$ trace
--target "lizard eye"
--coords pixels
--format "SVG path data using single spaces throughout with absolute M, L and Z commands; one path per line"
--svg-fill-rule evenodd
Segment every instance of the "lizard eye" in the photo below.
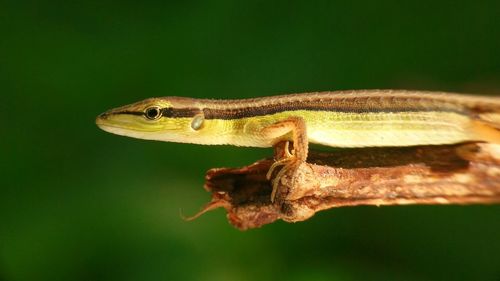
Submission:
M 154 120 L 160 118 L 162 114 L 160 108 L 155 106 L 154 107 L 150 107 L 145 110 L 145 116 L 147 119 Z

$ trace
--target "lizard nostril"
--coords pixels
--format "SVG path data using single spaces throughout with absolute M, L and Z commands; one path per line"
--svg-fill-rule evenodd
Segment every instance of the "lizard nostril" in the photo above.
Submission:
M 102 113 L 98 116 L 98 118 L 103 119 L 107 119 L 108 115 L 108 113 L 106 112 Z

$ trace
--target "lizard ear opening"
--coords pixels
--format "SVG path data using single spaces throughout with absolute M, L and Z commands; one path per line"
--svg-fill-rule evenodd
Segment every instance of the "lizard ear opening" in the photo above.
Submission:
M 191 127 L 193 130 L 197 130 L 201 129 L 204 121 L 204 115 L 202 114 L 199 114 L 195 115 L 191 123 Z

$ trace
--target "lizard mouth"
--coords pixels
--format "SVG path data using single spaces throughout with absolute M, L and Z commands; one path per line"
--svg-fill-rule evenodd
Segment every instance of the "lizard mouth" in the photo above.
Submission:
M 97 126 L 105 131 L 116 134 L 123 135 L 130 135 L 130 132 L 149 132 L 152 128 L 151 124 L 144 124 L 144 120 L 138 118 L 138 116 L 126 114 L 110 114 L 106 112 L 98 115 L 95 122 Z

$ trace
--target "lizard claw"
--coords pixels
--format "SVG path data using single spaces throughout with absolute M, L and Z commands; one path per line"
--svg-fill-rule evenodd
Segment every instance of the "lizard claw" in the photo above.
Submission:
M 287 141 L 284 148 L 284 154 L 283 158 L 273 163 L 266 174 L 266 179 L 270 180 L 274 171 L 278 167 L 283 166 L 279 172 L 276 175 L 272 181 L 271 202 L 274 202 L 276 195 L 280 179 L 297 161 L 297 159 L 293 152 L 290 152 L 289 147 L 289 142 Z

